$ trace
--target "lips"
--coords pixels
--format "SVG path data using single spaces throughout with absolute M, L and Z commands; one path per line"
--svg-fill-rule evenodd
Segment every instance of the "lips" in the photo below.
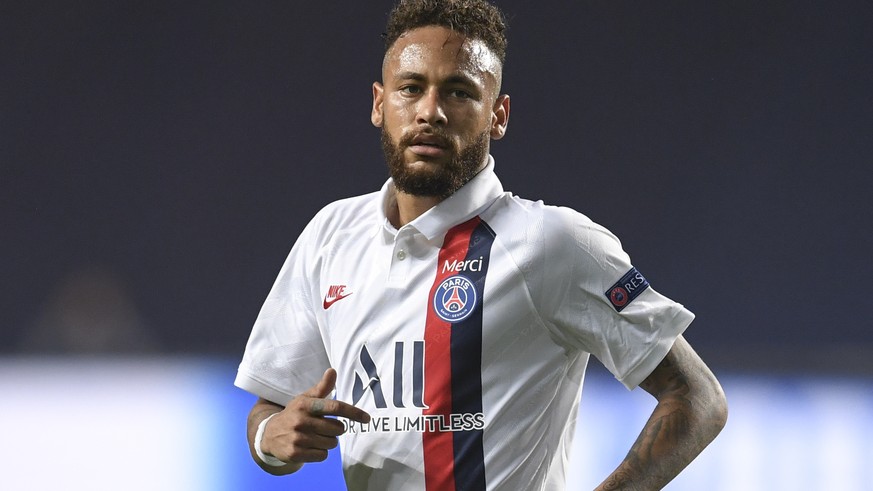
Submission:
M 420 156 L 433 157 L 437 157 L 445 155 L 448 152 L 444 148 L 437 146 L 426 144 L 416 144 L 408 147 L 412 152 Z
M 410 143 L 407 148 L 417 155 L 429 157 L 439 157 L 448 153 L 450 146 L 446 139 L 434 134 L 419 134 L 412 138 Z

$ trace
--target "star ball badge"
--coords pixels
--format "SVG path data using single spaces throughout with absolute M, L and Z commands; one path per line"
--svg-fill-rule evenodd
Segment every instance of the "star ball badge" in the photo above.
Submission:
M 617 312 L 621 312 L 625 307 L 645 290 L 649 287 L 649 283 L 635 267 L 632 267 L 623 277 L 606 291 L 605 295 Z

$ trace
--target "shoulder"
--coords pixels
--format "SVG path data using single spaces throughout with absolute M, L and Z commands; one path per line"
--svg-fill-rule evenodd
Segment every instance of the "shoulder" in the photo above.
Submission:
M 319 210 L 315 216 L 317 220 L 330 221 L 340 224 L 350 220 L 358 221 L 373 218 L 378 215 L 379 209 L 380 192 L 377 191 L 366 194 L 342 199 L 331 202 Z
M 363 195 L 346 198 L 329 203 L 318 211 L 307 226 L 304 234 L 315 236 L 315 240 L 322 243 L 329 240 L 338 232 L 354 228 L 367 227 L 371 225 L 378 225 L 382 216 L 380 212 L 380 199 L 381 195 L 378 191 Z
M 511 195 L 507 193 L 496 201 L 482 216 L 505 242 L 523 242 L 529 245 L 535 245 L 540 252 L 549 256 L 564 257 L 567 253 L 576 255 L 581 252 L 597 255 L 600 250 L 620 245 L 618 240 L 608 229 L 594 221 L 586 215 L 572 208 L 546 204 L 542 201 L 535 201 Z

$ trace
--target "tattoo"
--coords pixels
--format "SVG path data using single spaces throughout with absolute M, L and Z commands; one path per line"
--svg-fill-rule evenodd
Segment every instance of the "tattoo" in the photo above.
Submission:
M 597 491 L 610 491 L 621 490 L 626 483 L 633 482 L 631 474 L 621 468 L 619 468 L 604 481 L 597 489 Z
M 708 368 L 700 360 L 684 339 L 680 337 L 660 364 L 640 386 L 656 398 L 658 403 L 651 416 L 622 463 L 597 489 L 601 491 L 624 489 L 660 489 L 671 480 L 699 454 L 720 430 L 724 423 L 726 408 L 720 388 Z
M 321 399 L 316 399 L 312 401 L 310 413 L 315 416 L 323 416 L 325 409 L 325 401 Z
M 659 403 L 628 455 L 633 467 L 639 469 L 658 469 L 661 478 L 667 481 L 680 470 L 663 464 L 670 461 L 670 457 L 677 452 L 690 432 L 689 420 L 692 403 L 689 397 L 690 389 L 687 374 L 680 370 L 675 358 L 677 354 L 671 353 L 666 356 L 659 366 L 641 386 L 658 398 Z

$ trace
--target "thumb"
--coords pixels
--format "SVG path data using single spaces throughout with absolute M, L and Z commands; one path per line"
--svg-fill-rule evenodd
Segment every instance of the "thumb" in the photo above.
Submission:
M 314 386 L 307 391 L 304 395 L 316 398 L 326 398 L 332 392 L 335 387 L 337 376 L 336 370 L 332 368 L 328 368 L 324 373 L 320 381 Z

